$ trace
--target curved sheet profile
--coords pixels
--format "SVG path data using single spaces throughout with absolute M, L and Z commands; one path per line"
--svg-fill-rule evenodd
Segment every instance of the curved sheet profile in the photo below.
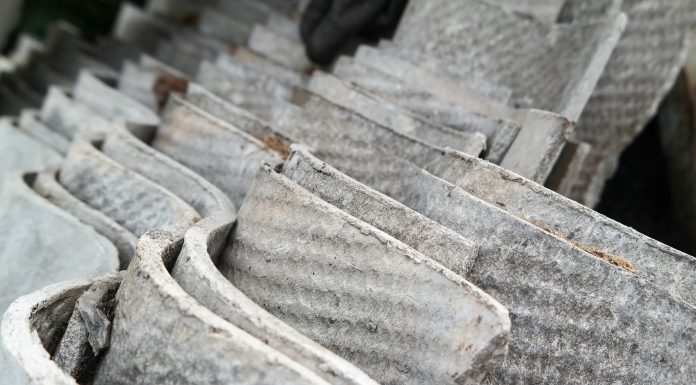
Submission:
M 507 349 L 510 322 L 506 310 L 489 296 L 459 276 L 393 238 L 321 200 L 285 177 L 266 167 L 260 171 L 242 206 L 232 240 L 232 247 L 224 253 L 220 265 L 221 271 L 250 298 L 303 333 L 352 362 L 380 383 L 423 384 L 444 384 L 480 380 L 489 367 L 502 360 Z
M 447 71 L 463 77 L 484 79 L 511 88 L 513 102 L 521 107 L 539 109 L 554 112 L 574 121 L 578 119 L 600 78 L 626 26 L 627 18 L 625 14 L 614 14 L 590 23 L 572 23 L 546 24 L 509 12 L 490 4 L 474 0 L 465 0 L 454 2 L 435 0 L 409 3 L 394 38 L 392 50 L 431 70 Z
M 76 380 L 62 371 L 51 357 L 58 341 L 60 340 L 64 325 L 68 323 L 77 300 L 97 279 L 58 283 L 21 297 L 12 303 L 3 317 L 0 329 L 0 368 L 5 383 L 16 385 L 78 385 Z
M 678 299 L 665 289 L 632 272 L 625 260 L 579 246 L 551 231 L 547 231 L 477 198 L 453 184 L 432 175 L 411 163 L 383 154 L 344 171 L 364 183 L 388 195 L 428 217 L 474 241 L 479 245 L 479 255 L 467 278 L 509 308 L 514 332 L 506 362 L 492 370 L 484 383 L 489 384 L 547 381 L 563 384 L 603 383 L 608 378 L 628 383 L 651 384 L 667 379 L 676 384 L 689 384 L 696 373 L 690 358 L 691 352 L 696 351 L 696 307 Z M 661 357 L 661 363 L 655 363 L 655 357 Z
M 7 178 L 14 172 L 41 171 L 47 168 L 56 167 L 60 164 L 62 157 L 60 153 L 35 139 L 26 133 L 18 129 L 9 118 L 2 118 L 0 121 L 0 187 L 1 189 Z
M 0 266 L 0 314 L 17 297 L 54 283 L 72 279 L 78 279 L 111 273 L 118 271 L 119 264 L 117 251 L 113 244 L 90 227 L 79 221 L 43 198 L 30 188 L 35 174 L 12 174 L 7 177 L 0 193 L 0 216 L 3 220 L 0 232 Z
M 220 212 L 219 214 L 203 219 L 186 232 L 183 248 L 172 271 L 172 275 L 186 292 L 217 315 L 264 342 L 270 347 L 287 356 L 330 383 L 348 385 L 377 385 L 368 376 L 354 366 L 300 333 L 255 303 L 223 276 L 214 264 L 225 249 L 232 246 L 227 243 L 228 235 L 237 216 L 231 212 Z
M 36 192 L 55 205 L 62 209 L 82 222 L 92 227 L 102 235 L 111 241 L 118 250 L 120 263 L 122 269 L 126 269 L 134 253 L 137 240 L 134 234 L 127 230 L 110 218 L 99 211 L 92 208 L 74 196 L 61 185 L 57 180 L 57 173 L 54 171 L 46 171 L 37 175 L 34 182 L 33 187 Z
M 149 180 L 161 186 L 188 204 L 204 218 L 220 211 L 229 212 L 234 212 L 235 208 L 228 197 L 221 191 L 204 178 L 174 160 L 142 142 L 125 130 L 118 130 L 105 138 L 101 148 L 105 155 L 129 169 L 135 171 Z
M 110 348 L 105 354 L 95 376 L 94 385 L 108 384 L 157 383 L 216 384 L 222 383 L 277 384 L 328 384 L 305 368 L 269 347 L 264 343 L 224 320 L 197 302 L 180 287 L 168 272 L 181 250 L 186 226 L 173 226 L 167 229 L 153 230 L 141 237 L 134 259 L 119 289 L 115 311 Z
M 449 147 L 477 157 L 486 147 L 486 138 L 482 133 L 473 131 L 462 131 L 436 124 L 419 116 L 413 114 L 373 94 L 364 92 L 359 88 L 331 75 L 316 70 L 309 82 L 307 89 L 342 107 L 350 110 L 366 118 L 395 131 L 403 133 L 440 147 Z
M 241 205 L 247 189 L 259 167 L 265 163 L 278 164 L 283 162 L 280 154 L 270 149 L 262 142 L 248 134 L 192 105 L 177 95 L 172 95 L 163 113 L 163 122 L 153 142 L 153 147 L 184 165 L 200 175 L 222 190 L 237 206 Z
M 130 231 L 139 236 L 151 229 L 159 228 L 176 223 L 187 223 L 192 224 L 199 219 L 199 214 L 180 198 L 141 175 L 124 167 L 104 154 L 91 143 L 76 138 L 60 170 L 59 181 L 69 191 L 81 200 L 114 220 Z
M 423 254 L 446 266 L 459 275 L 466 276 L 474 263 L 478 252 L 478 246 L 459 234 L 414 211 L 389 197 L 370 188 L 342 173 L 309 153 L 308 149 L 298 145 L 293 145 L 288 160 L 283 167 L 283 174 L 318 197 L 357 218 L 366 222 L 390 235 Z
M 543 229 L 547 229 L 575 242 L 624 258 L 632 263 L 642 278 L 666 290 L 674 296 L 696 306 L 696 258 L 665 245 L 580 204 L 514 173 L 481 160 L 458 153 L 448 152 L 438 171 L 437 175 L 477 197 Z

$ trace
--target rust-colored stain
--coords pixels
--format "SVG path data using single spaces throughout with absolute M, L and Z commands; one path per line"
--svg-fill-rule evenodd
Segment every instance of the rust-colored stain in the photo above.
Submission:
M 541 224 L 535 221 L 530 221 L 530 223 L 541 229 L 570 243 L 576 247 L 586 252 L 596 256 L 613 265 L 626 271 L 637 275 L 639 272 L 632 263 L 623 257 L 609 253 L 594 247 L 585 245 L 577 241 L 570 239 L 563 234 L 555 230 Z
M 188 80 L 168 73 L 164 73 L 159 75 L 153 87 L 153 91 L 156 96 L 159 108 L 161 109 L 167 104 L 170 92 L 176 92 L 184 94 L 187 92 L 188 86 Z
M 264 143 L 265 147 L 279 154 L 284 160 L 288 158 L 289 154 L 289 143 L 283 139 L 273 134 L 263 135 L 253 133 L 249 133 L 253 136 L 259 140 Z

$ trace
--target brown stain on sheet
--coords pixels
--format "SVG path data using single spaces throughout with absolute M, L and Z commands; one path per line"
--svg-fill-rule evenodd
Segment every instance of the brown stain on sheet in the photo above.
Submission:
M 185 94 L 188 89 L 188 80 L 184 78 L 166 73 L 162 73 L 157 78 L 153 87 L 153 91 L 157 99 L 159 108 L 162 109 L 166 104 L 169 98 L 170 92 L 175 92 Z
M 249 133 L 264 144 L 265 147 L 279 154 L 284 160 L 288 158 L 289 154 L 289 143 L 285 140 L 273 134 L 264 135 L 260 135 L 255 133 L 249 132 Z
M 583 244 L 577 241 L 570 239 L 560 232 L 543 225 L 536 221 L 530 221 L 530 223 L 546 232 L 562 239 L 572 244 L 576 247 L 601 259 L 611 264 L 628 272 L 638 275 L 639 273 L 635 266 L 629 261 L 623 257 L 609 253 L 597 248 Z

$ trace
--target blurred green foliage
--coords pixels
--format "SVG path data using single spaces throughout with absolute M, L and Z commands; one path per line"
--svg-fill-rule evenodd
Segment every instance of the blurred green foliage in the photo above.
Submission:
M 109 34 L 118 11 L 121 0 L 25 0 L 18 30 L 22 32 L 26 32 L 38 37 L 44 37 L 48 26 L 56 20 L 65 20 L 79 28 L 82 32 L 85 39 L 92 41 L 98 36 Z

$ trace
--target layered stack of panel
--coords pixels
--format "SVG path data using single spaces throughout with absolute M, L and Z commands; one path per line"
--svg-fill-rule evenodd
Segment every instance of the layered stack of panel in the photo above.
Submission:
M 144 9 L 124 3 L 111 36 L 90 45 L 69 24 L 56 24 L 42 43 L 25 36 L 0 69 L 0 227 L 0 311 L 4 312 L 1 329 L 0 375 L 11 384 L 514 384 L 523 383 L 598 384 L 691 384 L 696 376 L 696 260 L 609 219 L 558 193 L 574 194 L 579 183 L 625 143 L 626 130 L 616 122 L 628 109 L 621 98 L 634 100 L 642 115 L 630 118 L 641 123 L 672 78 L 668 70 L 651 72 L 636 62 L 678 68 L 683 60 L 670 50 L 681 44 L 696 10 L 680 11 L 678 21 L 667 27 L 662 20 L 688 1 L 669 2 L 529 0 L 511 4 L 501 1 L 411 1 L 394 38 L 341 57 L 329 68 L 314 67 L 305 56 L 297 28 L 304 3 L 285 0 L 151 0 Z M 659 29 L 676 44 L 647 54 L 637 43 L 653 44 L 631 21 L 634 16 Z M 606 133 L 594 134 L 590 125 L 611 114 Z M 639 77 L 656 76 L 649 84 Z

